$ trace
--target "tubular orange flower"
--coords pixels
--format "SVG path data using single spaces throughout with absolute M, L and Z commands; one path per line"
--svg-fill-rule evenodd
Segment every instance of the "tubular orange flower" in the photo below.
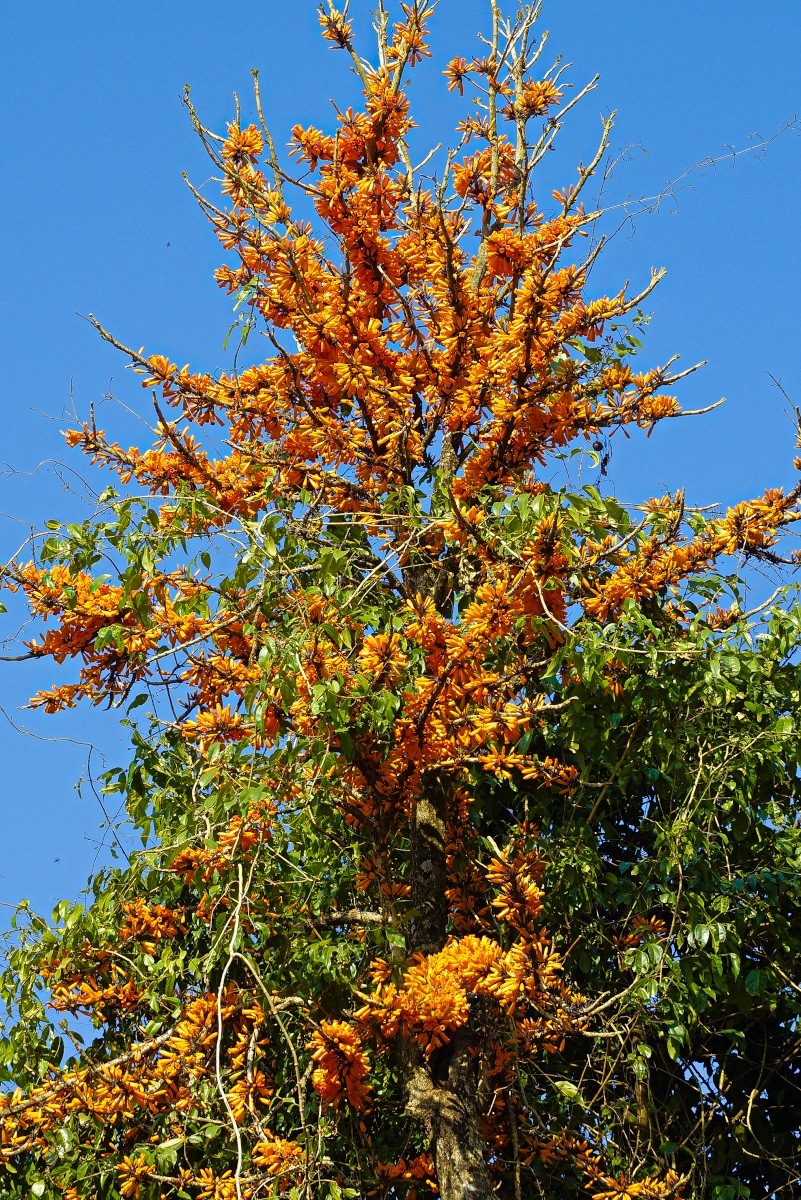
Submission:
M 368 1107 L 371 1088 L 367 1080 L 369 1064 L 357 1032 L 347 1023 L 340 1021 L 324 1021 L 312 1037 L 310 1044 L 312 1060 L 318 1064 L 312 1076 L 313 1087 L 321 1096 L 325 1106 L 331 1104 L 338 1105 L 343 1098 L 357 1111 Z

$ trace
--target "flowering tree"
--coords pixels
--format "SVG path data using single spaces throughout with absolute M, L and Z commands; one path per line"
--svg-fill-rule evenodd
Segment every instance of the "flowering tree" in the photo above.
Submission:
M 155 444 L 123 449 L 91 420 L 66 439 L 119 478 L 86 524 L 56 528 L 3 576 L 46 630 L 26 643 L 26 655 L 74 665 L 72 675 L 32 700 L 52 713 L 85 701 L 124 710 L 134 746 L 131 764 L 106 776 L 105 791 L 122 795 L 143 848 L 93 880 L 89 906 L 59 905 L 52 924 L 27 915 L 1 985 L 10 1013 L 2 1053 L 0 1172 L 5 1196 L 222 1199 L 265 1196 L 483 1199 L 585 1194 L 600 1199 L 775 1195 L 798 1179 L 799 837 L 796 804 L 799 612 L 790 602 L 744 613 L 735 573 L 744 558 L 782 562 L 782 530 L 799 518 L 799 491 L 774 491 L 719 515 L 691 512 L 677 494 L 627 508 L 595 488 L 554 487 L 553 461 L 680 414 L 670 366 L 633 370 L 639 310 L 657 275 L 638 294 L 590 297 L 587 274 L 602 245 L 582 198 L 608 144 L 563 192 L 538 197 L 535 172 L 574 103 L 558 69 L 544 70 L 535 5 L 507 22 L 494 1 L 483 56 L 447 65 L 448 88 L 478 97 L 435 177 L 410 160 L 408 70 L 427 57 L 428 0 L 409 0 L 395 22 L 379 1 L 375 63 L 357 53 L 346 13 L 322 9 L 323 36 L 349 55 L 365 97 L 329 130 L 293 129 L 294 170 L 280 164 L 256 95 L 259 125 L 231 124 L 224 138 L 194 124 L 222 176 L 223 207 L 197 196 L 230 257 L 216 277 L 268 344 L 263 362 L 213 376 L 120 345 L 153 401 Z

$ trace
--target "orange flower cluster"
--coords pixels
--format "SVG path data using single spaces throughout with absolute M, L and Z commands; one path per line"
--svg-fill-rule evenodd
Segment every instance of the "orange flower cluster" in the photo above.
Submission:
M 512 859 L 503 853 L 490 862 L 486 872 L 488 881 L 499 890 L 492 904 L 498 919 L 521 933 L 532 933 L 534 928 L 533 924 L 540 916 L 542 909 L 542 893 L 538 885 L 544 875 L 544 863 L 537 852 L 518 851 Z
M 595 1187 L 600 1188 L 592 1193 L 592 1200 L 671 1200 L 682 1195 L 683 1179 L 675 1172 L 669 1169 L 662 1178 L 654 1176 L 638 1181 L 627 1180 L 625 1176 L 620 1176 L 616 1179 L 605 1175 L 598 1169 L 590 1177 L 588 1188 Z
M 589 1147 L 587 1143 L 566 1135 L 543 1142 L 531 1135 L 524 1135 L 526 1146 L 523 1156 L 525 1163 L 537 1159 L 550 1167 L 561 1161 L 567 1161 L 573 1164 L 587 1180 L 586 1187 L 591 1196 L 591 1200 L 636 1200 L 639 1196 L 643 1200 L 681 1200 L 683 1180 L 674 1170 L 668 1170 L 661 1177 L 656 1173 L 636 1182 L 623 1176 L 614 1179 L 605 1174 L 600 1165 L 600 1155 Z
M 140 1109 L 151 1112 L 188 1111 L 195 1102 L 191 1087 L 192 1081 L 207 1075 L 209 1055 L 217 1039 L 217 1008 L 215 996 L 205 996 L 187 1001 L 180 1019 L 167 1036 L 134 1045 L 121 1061 L 102 1064 L 91 1068 L 81 1067 L 53 1073 L 51 1078 L 24 1097 L 19 1091 L 0 1095 L 0 1154 L 11 1159 L 29 1145 L 45 1145 L 48 1131 L 81 1115 L 121 1128 L 136 1121 Z
M 142 1155 L 133 1158 L 123 1157 L 117 1168 L 117 1173 L 121 1177 L 120 1192 L 123 1197 L 130 1198 L 140 1196 L 141 1184 L 152 1174 L 153 1168 Z
M 190 883 L 197 871 L 203 880 L 207 882 L 230 866 L 234 858 L 246 859 L 255 847 L 272 836 L 273 813 L 257 808 L 252 808 L 245 818 L 234 816 L 223 830 L 217 834 L 215 849 L 193 846 L 181 851 L 171 860 L 169 869 L 183 878 Z
M 439 1195 L 433 1159 L 430 1154 L 424 1153 L 408 1161 L 401 1157 L 395 1164 L 376 1162 L 376 1172 L 382 1183 L 390 1184 L 396 1181 L 419 1182 L 423 1187 L 422 1195 Z M 417 1186 L 412 1186 L 407 1193 L 408 1200 L 418 1200 L 421 1193 Z M 367 1195 L 376 1195 L 375 1191 Z
M 505 1013 L 514 1018 L 521 1038 L 531 1045 L 538 1043 L 548 1050 L 557 1050 L 572 1022 L 565 1006 L 580 1004 L 582 998 L 570 992 L 561 979 L 561 960 L 552 947 L 545 930 L 535 924 L 542 911 L 542 893 L 538 885 L 545 867 L 536 851 L 519 851 L 512 856 L 499 853 L 486 870 L 487 881 L 499 890 L 491 905 L 499 921 L 515 931 L 519 937 L 508 951 L 490 936 L 467 935 L 449 940 L 441 952 L 415 956 L 406 968 L 400 986 L 390 979 L 391 971 L 386 961 L 375 960 L 371 969 L 375 989 L 370 1001 L 356 1012 L 356 1020 L 367 1029 L 375 1029 L 386 1043 L 402 1035 L 415 1041 L 429 1058 L 470 1020 L 471 999 L 485 996 L 496 1001 Z
M 88 974 L 84 969 L 74 973 L 55 985 L 51 992 L 50 1005 L 55 1011 L 79 1013 L 92 1016 L 101 1021 L 106 1020 L 111 1009 L 124 1014 L 135 1010 L 141 1005 L 144 989 L 140 984 L 126 976 L 116 964 L 112 964 L 105 980 L 101 981 L 96 975 Z
M 628 949 L 638 946 L 650 938 L 656 938 L 661 939 L 665 937 L 667 932 L 667 926 L 662 918 L 654 916 L 649 918 L 641 917 L 632 918 L 630 933 L 615 936 L 615 944 L 622 949 Z
M 253 1149 L 251 1160 L 254 1164 L 265 1169 L 268 1176 L 278 1181 L 279 1190 L 284 1191 L 293 1186 L 300 1177 L 305 1155 L 303 1148 L 297 1143 L 275 1136 L 269 1140 L 257 1143 Z
M 378 982 L 389 970 L 380 960 L 373 964 L 373 976 L 379 984 L 370 1003 L 358 1011 L 356 1019 L 365 1024 L 376 1021 L 383 1039 L 390 1041 L 400 1034 L 411 1037 L 430 1055 L 450 1039 L 449 1035 L 467 1023 L 469 1012 L 469 994 L 491 994 L 492 984 L 497 987 L 502 977 L 500 970 L 493 972 L 502 958 L 501 946 L 486 937 L 467 936 L 446 946 L 440 953 L 418 959 L 405 971 L 403 984 L 399 989 L 393 982 Z
M 233 1171 L 227 1171 L 219 1175 L 212 1168 L 201 1168 L 197 1176 L 192 1181 L 197 1188 L 197 1200 L 238 1200 L 236 1183 Z
M 358 659 L 358 668 L 370 678 L 375 687 L 394 684 L 402 674 L 409 660 L 401 648 L 401 637 L 397 634 L 377 634 L 365 637 Z
M 162 938 L 173 938 L 184 932 L 186 928 L 179 913 L 158 904 L 147 904 L 141 897 L 123 903 L 122 910 L 126 918 L 119 935 L 121 942 L 136 941 L 146 953 L 153 954 Z
M 358 1034 L 350 1025 L 341 1021 L 324 1021 L 312 1037 L 310 1044 L 312 1061 L 318 1064 L 312 1076 L 313 1086 L 320 1095 L 325 1106 L 339 1104 L 343 1098 L 356 1110 L 362 1110 L 368 1107 L 371 1087 L 367 1080 L 369 1064 Z
M 676 541 L 665 542 L 657 536 L 649 537 L 609 579 L 587 590 L 591 593 L 584 602 L 585 611 L 603 621 L 613 618 L 628 598 L 639 602 L 649 599 L 671 588 L 725 555 L 763 555 L 775 545 L 781 528 L 797 517 L 797 496 L 770 488 L 762 499 L 738 504 L 723 517 L 710 522 L 699 535 L 683 544 Z

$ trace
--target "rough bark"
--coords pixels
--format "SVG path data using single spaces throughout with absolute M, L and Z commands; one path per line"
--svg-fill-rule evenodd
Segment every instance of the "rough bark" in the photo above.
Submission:
M 405 1084 L 407 1113 L 423 1126 L 429 1136 L 435 1164 L 441 1200 L 491 1200 L 493 1189 L 487 1163 L 487 1148 L 481 1128 L 479 1109 L 482 1091 L 475 1058 L 469 1051 L 469 1036 L 457 1036 L 449 1049 L 444 1073 L 434 1072 L 416 1045 L 406 1041 L 401 1050 L 401 1069 Z
M 403 1039 L 398 1053 L 408 1114 L 422 1125 L 430 1140 L 442 1200 L 488 1200 L 493 1194 L 487 1162 L 487 1148 L 481 1127 L 480 1110 L 482 1095 L 478 1056 L 470 1053 L 471 1033 L 464 1029 L 429 1062 L 411 1039 Z M 449 791 L 448 780 L 438 774 L 425 775 L 412 824 L 412 857 L 411 872 L 412 902 L 416 914 L 411 927 L 411 950 L 431 954 L 441 949 L 446 939 L 447 909 L 446 827 Z
M 444 944 L 447 919 L 447 904 L 446 831 L 448 782 L 437 774 L 424 775 L 414 814 L 411 833 L 411 898 L 415 915 L 411 928 L 411 951 L 429 954 L 437 952 Z

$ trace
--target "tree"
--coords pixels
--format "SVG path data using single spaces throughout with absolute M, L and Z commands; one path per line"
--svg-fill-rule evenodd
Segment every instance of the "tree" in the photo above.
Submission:
M 214 376 L 118 345 L 153 396 L 155 444 L 124 450 L 90 420 L 66 439 L 120 479 L 83 525 L 57 526 L 3 577 L 47 630 L 24 653 L 77 665 L 77 676 L 33 698 L 50 713 L 86 701 L 124 711 L 134 750 L 129 766 L 106 775 L 105 792 L 122 796 L 143 848 L 93 878 L 91 905 L 59 904 L 51 923 L 24 910 L 2 988 L 8 1011 L 0 1102 L 3 1188 L 8 1197 L 424 1197 L 592 1195 L 597 1200 L 787 1195 L 799 1178 L 799 958 L 798 702 L 801 613 L 787 587 L 758 610 L 744 611 L 742 563 L 792 564 L 781 535 L 799 516 L 799 490 L 773 491 L 718 515 L 691 510 L 679 493 L 627 507 L 597 488 L 549 484 L 555 459 L 597 453 L 617 431 L 680 416 L 671 366 L 634 371 L 642 306 L 659 274 L 639 294 L 589 298 L 588 271 L 603 245 L 581 200 L 608 147 L 609 123 L 594 160 L 541 207 L 535 173 L 574 103 L 558 69 L 540 71 L 539 4 L 506 21 L 493 0 L 485 57 L 447 65 L 448 87 L 479 97 L 437 176 L 410 162 L 408 71 L 427 56 L 428 0 L 409 0 L 396 23 L 378 0 L 376 64 L 360 57 L 346 13 L 322 9 L 323 36 L 346 52 L 364 90 L 363 109 L 339 113 L 334 132 L 294 128 L 295 172 L 281 165 L 256 96 L 259 125 L 231 124 L 222 138 L 191 119 L 221 174 L 225 208 L 196 193 L 230 258 L 216 279 L 235 299 L 241 344 L 257 330 L 270 343 L 263 362 Z

